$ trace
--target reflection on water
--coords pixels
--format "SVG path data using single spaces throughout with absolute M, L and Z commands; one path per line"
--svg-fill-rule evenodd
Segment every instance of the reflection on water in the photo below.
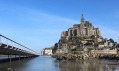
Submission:
M 62 61 L 64 62 L 59 62 L 59 66 L 61 70 L 62 71 L 119 71 L 119 64 L 115 62 L 110 62 L 106 60 L 88 60 L 86 61 L 74 62 Z M 109 63 L 109 64 L 108 65 L 108 63 Z M 111 63 L 111 64 L 110 65 L 110 63 Z
M 55 58 L 54 58 L 47 56 L 41 56 L 39 57 L 38 57 L 30 59 L 24 59 L 20 61 L 12 61 L 12 68 L 13 70 L 11 71 L 59 71 L 58 65 L 57 64 L 59 63 L 55 62 Z M 8 71 L 7 68 L 9 68 L 9 62 L 5 63 L 0 63 L 0 71 Z
M 119 63 L 111 61 L 105 60 L 92 60 L 84 61 L 76 62 L 60 61 L 60 62 L 56 60 L 56 59 L 49 56 L 40 56 L 40 57 L 29 59 L 27 59 L 19 61 L 13 61 L 12 64 L 12 68 L 13 70 L 11 71 L 119 71 Z M 0 63 L 0 71 L 8 71 L 7 68 L 9 68 L 9 62 L 5 63 Z

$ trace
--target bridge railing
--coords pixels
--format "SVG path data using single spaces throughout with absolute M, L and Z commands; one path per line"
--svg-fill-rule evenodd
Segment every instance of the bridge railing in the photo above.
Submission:
M 29 48 L 11 39 L 4 36 L 0 34 L 0 46 L 3 44 L 8 45 L 4 47 L 7 48 L 9 46 L 11 46 L 11 49 L 18 49 L 22 51 L 23 52 L 31 54 L 37 55 L 39 54 Z

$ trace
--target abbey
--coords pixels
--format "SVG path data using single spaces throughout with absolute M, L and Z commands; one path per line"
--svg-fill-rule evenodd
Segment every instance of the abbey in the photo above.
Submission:
M 72 50 L 79 51 L 84 51 L 84 52 L 89 50 L 98 49 L 100 50 L 105 49 L 113 49 L 118 47 L 119 45 L 119 44 L 112 39 L 110 37 L 109 41 L 107 38 L 103 38 L 101 35 L 101 33 L 99 29 L 100 28 L 95 28 L 92 23 L 88 22 L 90 21 L 85 21 L 83 14 L 82 13 L 80 24 L 74 24 L 73 27 L 69 28 L 68 30 L 61 33 L 61 36 L 58 43 L 55 45 L 56 50 L 57 48 L 56 53 L 68 53 L 74 51 Z
M 77 48 L 85 48 L 83 47 L 87 48 L 91 48 L 89 47 L 93 48 L 94 47 L 94 43 L 96 42 L 101 42 L 102 41 L 101 34 L 101 33 L 98 28 L 96 28 L 92 25 L 93 24 L 88 21 L 85 21 L 83 14 L 82 13 L 81 20 L 80 24 L 74 24 L 73 27 L 68 29 L 68 30 L 61 33 L 61 37 L 58 43 L 58 48 L 57 53 L 67 53 L 68 52 L 68 48 L 72 49 Z M 96 40 L 97 38 L 97 41 Z
M 83 18 L 83 14 L 82 13 L 81 23 L 79 24 L 74 24 L 73 27 L 68 29 L 68 31 L 62 32 L 61 37 L 66 37 L 68 39 L 70 37 L 91 37 L 92 35 L 97 36 L 99 36 L 97 37 L 101 36 L 101 33 L 98 28 L 96 28 L 92 25 L 93 24 L 88 21 L 85 21 L 84 16 Z

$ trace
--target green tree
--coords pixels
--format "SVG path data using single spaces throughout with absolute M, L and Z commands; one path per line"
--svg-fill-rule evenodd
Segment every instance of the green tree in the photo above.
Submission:
M 76 44 L 82 44 L 80 38 L 77 37 L 76 40 Z
M 79 40 L 83 40 L 85 38 L 81 37 L 78 37 Z
M 95 39 L 95 36 L 93 35 L 92 34 L 91 39 Z
M 94 48 L 97 49 L 99 45 L 99 43 L 98 42 L 94 42 Z
M 55 43 L 55 44 L 52 50 L 53 54 L 55 53 L 58 47 L 58 43 Z
M 111 37 L 110 40 L 109 38 L 110 42 L 114 43 L 114 41 Z

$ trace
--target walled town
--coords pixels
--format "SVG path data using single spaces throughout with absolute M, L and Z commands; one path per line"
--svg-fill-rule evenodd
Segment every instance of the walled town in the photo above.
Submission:
M 119 59 L 119 52 L 118 50 L 119 44 L 116 42 L 111 38 L 110 39 L 104 38 L 102 37 L 101 32 L 99 29 L 99 28 L 94 27 L 92 23 L 89 21 L 85 21 L 83 14 L 82 13 L 80 24 L 74 24 L 73 27 L 69 28 L 68 30 L 61 33 L 61 39 L 60 37 L 59 42 L 54 45 L 53 52 L 54 56 L 58 58 L 56 59 L 63 60 L 61 59 L 68 60 L 75 60 L 84 59 L 88 59 L 92 57 L 93 58 L 102 58 L 115 59 Z

